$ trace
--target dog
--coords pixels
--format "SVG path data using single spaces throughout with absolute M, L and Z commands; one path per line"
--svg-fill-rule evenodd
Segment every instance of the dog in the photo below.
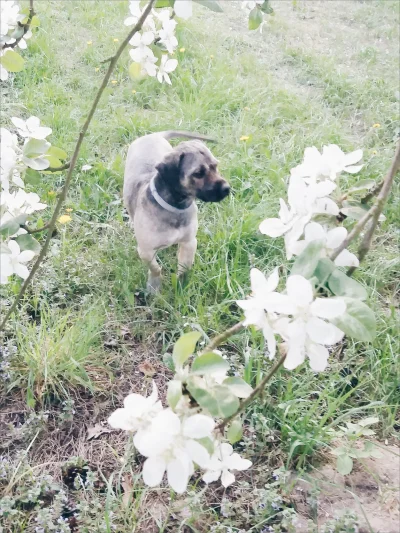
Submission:
M 165 131 L 147 135 L 137 139 L 130 145 L 126 160 L 123 191 L 124 203 L 129 215 L 131 225 L 136 237 L 139 257 L 149 266 L 147 289 L 151 292 L 157 292 L 161 286 L 161 269 L 156 259 L 156 254 L 158 250 L 178 244 L 178 276 L 182 277 L 185 272 L 192 267 L 197 246 L 196 236 L 198 228 L 196 198 L 206 202 L 219 202 L 229 195 L 230 186 L 217 170 L 218 161 L 202 141 L 213 140 L 197 133 L 177 131 Z M 169 139 L 182 137 L 192 139 L 181 143 L 174 148 L 168 143 Z

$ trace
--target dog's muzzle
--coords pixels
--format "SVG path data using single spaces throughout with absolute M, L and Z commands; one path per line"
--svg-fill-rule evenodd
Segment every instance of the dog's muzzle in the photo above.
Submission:
M 201 189 L 201 190 L 197 192 L 197 197 L 201 200 L 205 202 L 219 202 L 228 196 L 230 192 L 230 188 L 229 184 L 224 181 L 214 183 L 213 187 Z

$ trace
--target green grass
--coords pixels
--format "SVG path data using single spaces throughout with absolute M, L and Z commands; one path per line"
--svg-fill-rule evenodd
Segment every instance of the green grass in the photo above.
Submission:
M 9 323 L 8 338 L 18 349 L 12 360 L 13 382 L 5 384 L 8 394 L 21 394 L 39 409 L 82 393 L 113 403 L 115 391 L 110 391 L 101 376 L 119 377 L 119 349 L 129 361 L 129 374 L 135 366 L 135 349 L 147 350 L 159 361 L 185 329 L 198 328 L 209 337 L 235 323 L 241 316 L 234 302 L 249 293 L 249 270 L 253 265 L 266 272 L 286 263 L 282 240 L 265 238 L 256 231 L 261 220 L 277 214 L 279 197 L 285 194 L 285 181 L 291 167 L 299 163 L 306 146 L 336 143 L 346 151 L 363 147 L 365 166 L 359 177 L 380 179 L 388 167 L 394 149 L 398 112 L 393 71 L 384 78 L 373 70 L 384 54 L 375 40 L 356 55 L 358 65 L 350 74 L 341 72 L 334 49 L 329 57 L 284 43 L 290 25 L 277 15 L 270 23 L 268 35 L 246 34 L 244 19 L 240 31 L 230 32 L 221 15 L 212 15 L 221 31 L 209 32 L 206 12 L 199 9 L 195 18 L 178 26 L 179 45 L 187 51 L 177 53 L 179 64 L 171 87 L 159 84 L 154 78 L 132 83 L 127 73 L 128 55 L 125 51 L 113 77 L 118 83 L 107 88 L 86 136 L 65 208 L 71 209 L 72 222 L 58 229 L 59 255 L 48 258 L 25 298 L 20 313 Z M 248 423 L 258 428 L 256 440 L 246 440 L 245 453 L 278 456 L 280 464 L 306 466 L 318 452 L 327 453 L 331 437 L 328 430 L 339 416 L 377 415 L 380 419 L 379 437 L 394 438 L 400 404 L 398 350 L 398 235 L 399 189 L 397 183 L 385 210 L 386 221 L 380 225 L 374 247 L 355 277 L 369 290 L 369 302 L 378 317 L 378 336 L 372 345 L 349 341 L 341 354 L 332 354 L 329 371 L 315 376 L 306 365 L 292 373 L 283 371 L 271 382 L 263 401 L 250 408 Z M 139 135 L 159 130 L 179 128 L 201 132 L 220 140 L 213 150 L 234 193 L 219 205 L 199 205 L 198 254 L 186 288 L 176 287 L 176 251 L 167 250 L 159 254 L 164 273 L 163 291 L 151 301 L 142 298 L 147 274 L 136 253 L 134 239 L 123 215 L 121 196 L 124 160 L 128 144 Z M 27 67 L 7 84 L 1 124 L 10 127 L 9 117 L 37 115 L 44 125 L 53 127 L 51 142 L 70 153 L 106 68 L 101 62 L 118 46 L 112 39 L 125 37 L 126 29 L 121 22 L 127 15 L 126 2 L 103 1 L 57 2 L 36 2 L 42 25 L 24 54 Z M 248 330 L 234 338 L 227 349 L 237 370 L 245 370 L 249 382 L 255 386 L 270 365 L 264 358 L 261 334 Z M 388 2 L 374 3 L 374 20 L 369 2 L 352 5 L 355 21 L 365 20 L 370 30 L 389 39 L 394 50 L 395 4 Z M 50 206 L 42 216 L 46 222 L 56 201 L 53 193 L 61 191 L 64 175 L 47 175 L 38 183 L 28 183 L 28 189 L 37 192 Z M 108 336 L 118 336 L 122 327 L 128 328 L 136 347 L 125 346 L 123 339 L 113 353 L 101 342 Z M 268 53 L 291 71 L 286 85 L 268 64 Z M 139 527 L 147 495 L 146 490 L 133 518 L 121 518 L 125 528 Z M 121 495 L 110 480 L 107 490 L 115 512 L 119 511 Z M 20 284 L 14 281 L 2 294 L 11 298 Z M 87 162 L 94 167 L 86 173 L 79 170 Z M 363 77 L 364 69 L 372 69 L 368 81 Z M 241 135 L 250 135 L 250 142 L 240 142 Z M 356 178 L 342 178 L 350 184 Z

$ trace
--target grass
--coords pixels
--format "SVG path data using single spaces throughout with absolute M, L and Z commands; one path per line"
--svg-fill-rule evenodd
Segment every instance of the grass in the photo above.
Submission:
M 13 405 L 25 410 L 19 426 L 26 427 L 26 403 L 38 413 L 46 409 L 52 413 L 47 425 L 33 417 L 29 427 L 38 428 L 38 441 L 24 457 L 21 469 L 34 486 L 42 464 L 51 461 L 51 472 L 58 472 L 62 461 L 75 454 L 85 456 L 89 468 L 95 469 L 102 484 L 94 499 L 93 484 L 81 492 L 104 508 L 104 512 L 80 511 L 82 531 L 110 530 L 114 520 L 124 530 L 203 531 L 201 523 L 221 522 L 237 531 L 247 522 L 254 532 L 271 523 L 284 524 L 286 515 L 258 509 L 244 496 L 251 486 L 254 502 L 270 498 L 260 490 L 267 484 L 271 497 L 283 487 L 273 485 L 271 471 L 279 466 L 302 468 L 325 456 L 332 438 L 329 429 L 340 416 L 380 416 L 380 438 L 395 439 L 399 428 L 398 299 L 398 235 L 399 189 L 396 183 L 370 255 L 355 277 L 369 289 L 369 302 L 378 317 L 378 336 L 372 345 L 348 341 L 342 350 L 332 355 L 328 372 L 316 375 L 305 366 L 293 373 L 283 371 L 273 379 L 263 401 L 256 404 L 247 415 L 248 431 L 240 447 L 255 463 L 254 472 L 224 497 L 217 490 L 208 508 L 192 500 L 185 515 L 160 491 L 144 491 L 137 479 L 137 468 L 132 464 L 133 500 L 128 512 L 121 507 L 122 492 L 116 459 L 123 449 L 122 439 L 87 444 L 80 428 L 101 420 L 122 401 L 124 387 L 140 391 L 144 383 L 137 369 L 139 361 L 150 360 L 163 376 L 162 357 L 183 332 L 197 327 L 207 338 L 238 321 L 241 315 L 234 302 L 249 293 L 249 268 L 255 266 L 266 272 L 285 263 L 282 242 L 259 235 L 256 228 L 263 218 L 275 216 L 290 168 L 299 163 L 306 146 L 336 143 L 346 150 L 363 147 L 365 166 L 359 178 L 379 179 L 389 166 L 398 124 L 397 74 L 392 62 L 397 53 L 396 2 L 351 3 L 355 49 L 340 36 L 343 26 L 333 1 L 326 15 L 321 10 L 306 24 L 321 24 L 331 15 L 327 49 L 298 44 L 303 42 L 302 17 L 310 15 L 308 4 L 299 2 L 295 10 L 281 5 L 262 35 L 246 32 L 243 15 L 226 2 L 226 18 L 196 8 L 196 17 L 178 26 L 179 64 L 171 87 L 161 86 L 154 78 L 132 83 L 127 73 L 128 55 L 124 55 L 99 106 L 83 146 L 67 204 L 74 221 L 59 228 L 55 241 L 60 251 L 45 262 L 7 332 L 7 344 L 18 352 L 10 358 L 12 379 L 1 384 L 5 397 L 2 407 L 8 412 Z M 199 205 L 198 256 L 184 291 L 176 285 L 176 252 L 170 249 L 159 254 L 164 272 L 163 292 L 151 301 L 143 295 L 146 273 L 137 255 L 135 243 L 123 213 L 121 195 L 125 153 L 131 140 L 148 132 L 178 128 L 203 132 L 220 140 L 213 150 L 234 192 L 229 199 L 218 205 Z M 53 127 L 52 144 L 70 152 L 106 68 L 101 62 L 125 35 L 126 2 L 106 1 L 56 2 L 36 2 L 42 25 L 24 54 L 27 68 L 5 85 L 2 123 L 9 128 L 11 116 L 39 115 L 44 125 Z M 237 371 L 245 371 L 248 381 L 255 386 L 268 367 L 261 334 L 249 330 L 235 337 L 225 349 Z M 40 183 L 28 182 L 28 189 L 39 193 L 50 207 L 42 216 L 46 222 L 63 182 L 63 174 L 44 175 Z M 60 454 L 44 456 L 36 450 L 57 430 L 73 433 L 81 445 L 74 447 L 60 439 Z M 26 428 L 16 439 L 14 430 L 4 449 L 12 468 L 19 462 L 17 453 L 27 449 L 32 435 Z M 24 531 L 32 509 L 15 495 L 15 531 Z M 226 515 L 220 509 L 230 501 L 249 512 L 249 516 Z M 66 407 L 73 398 L 78 406 L 88 404 L 85 418 Z M 11 298 L 20 284 L 16 281 L 1 292 L 5 298 Z M 220 31 L 209 32 L 209 15 Z M 282 506 L 289 515 L 292 509 L 288 499 Z M 79 170 L 83 164 L 93 165 L 88 173 Z M 191 494 L 203 490 L 197 482 Z M 369 39 L 364 38 L 364 24 L 368 27 Z M 248 143 L 239 140 L 242 135 L 250 136 Z M 48 489 L 39 489 L 39 500 Z M 64 419 L 65 411 L 75 423 Z M 170 516 L 182 516 L 176 523 Z

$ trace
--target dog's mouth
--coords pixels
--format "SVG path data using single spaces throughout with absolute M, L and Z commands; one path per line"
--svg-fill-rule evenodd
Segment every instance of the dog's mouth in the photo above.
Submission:
M 219 184 L 211 189 L 204 189 L 197 191 L 197 198 L 205 202 L 220 202 L 229 195 L 230 191 L 230 187 L 227 183 Z

